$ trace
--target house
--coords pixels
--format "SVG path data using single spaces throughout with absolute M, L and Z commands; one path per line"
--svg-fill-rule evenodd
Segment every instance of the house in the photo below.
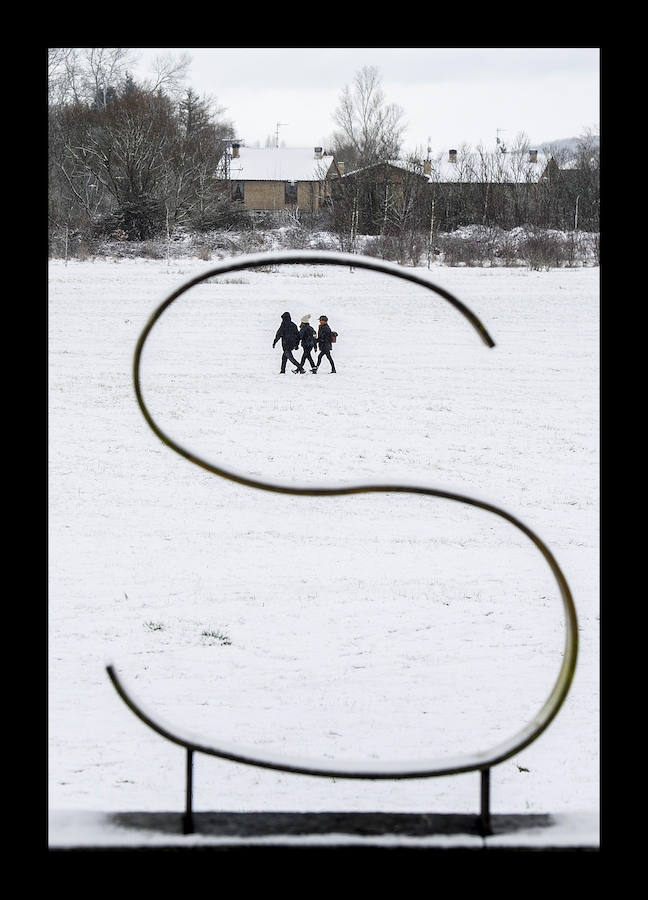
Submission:
M 555 161 L 536 150 L 507 152 L 461 152 L 451 149 L 434 160 L 429 159 L 408 165 L 399 161 L 381 162 L 343 174 L 344 180 L 370 180 L 375 184 L 403 185 L 409 180 L 414 179 L 433 184 L 522 184 L 537 183 L 546 177 Z
M 505 152 L 498 148 L 492 151 L 483 150 L 451 149 L 434 159 L 385 162 L 350 171 L 334 182 L 339 220 L 349 219 L 351 209 L 357 209 L 358 227 L 366 233 L 383 233 L 410 227 L 427 228 L 432 221 L 436 227 L 450 230 L 465 224 L 497 224 L 506 227 L 522 224 L 550 207 L 556 181 L 554 159 L 538 150 L 518 149 Z
M 547 173 L 553 162 L 552 158 L 535 149 L 485 150 L 479 148 L 475 151 L 458 151 L 453 149 L 426 163 L 427 173 L 433 196 L 435 210 L 445 231 L 469 224 L 498 225 L 505 229 L 533 222 L 545 221 L 551 204 L 551 189 L 548 193 Z
M 553 156 L 548 159 L 546 167 L 542 174 L 540 181 L 545 184 L 556 185 L 560 182 L 564 184 L 572 186 L 578 182 L 581 167 L 578 160 L 575 159 L 559 162 Z
M 299 210 L 317 212 L 330 193 L 330 180 L 341 176 L 341 171 L 332 155 L 324 153 L 322 147 L 300 148 L 252 148 L 233 142 L 228 162 L 228 172 L 224 175 L 230 182 L 232 200 L 242 202 L 248 210 L 257 211 Z
M 369 234 L 382 233 L 389 224 L 403 221 L 415 207 L 425 203 L 430 191 L 427 177 L 420 166 L 403 164 L 398 161 L 374 163 L 345 173 L 341 163 L 341 177 L 330 182 L 334 219 L 338 228 L 344 228 L 344 222 L 353 221 L 360 232 Z
M 438 210 L 447 229 L 470 223 L 497 224 L 505 228 L 531 223 L 548 227 L 598 229 L 598 163 L 592 158 L 590 168 L 579 159 L 561 160 L 552 154 L 537 150 L 519 149 L 503 152 L 499 149 L 491 152 L 458 152 L 452 149 L 427 165 L 429 178 Z

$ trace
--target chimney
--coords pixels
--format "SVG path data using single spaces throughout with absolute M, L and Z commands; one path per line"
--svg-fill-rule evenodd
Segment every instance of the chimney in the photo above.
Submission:
M 529 163 L 537 163 L 537 150 L 530 150 L 529 153 Z
M 428 175 L 427 176 L 431 175 L 431 162 L 429 159 L 424 161 L 423 170 L 424 175 Z
M 240 144 L 238 143 L 232 143 L 232 159 L 236 159 L 239 158 L 239 152 Z
M 449 152 L 448 161 L 451 163 L 456 163 L 457 161 L 457 153 L 456 149 L 450 149 Z
M 317 159 L 321 159 L 322 157 L 323 149 L 320 145 L 320 147 L 316 146 L 314 149 L 315 158 Z

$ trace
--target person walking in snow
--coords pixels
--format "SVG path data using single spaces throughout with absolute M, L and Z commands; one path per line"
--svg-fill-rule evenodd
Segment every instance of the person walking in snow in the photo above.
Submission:
M 307 359 L 313 372 L 315 369 L 315 364 L 310 353 L 315 350 L 317 341 L 315 329 L 309 324 L 310 313 L 301 318 L 300 322 L 299 337 L 303 352 L 300 365 L 303 367 Z
M 314 369 L 312 369 L 313 374 L 316 374 L 324 356 L 327 358 L 330 364 L 332 374 L 336 373 L 335 365 L 331 355 L 332 343 L 332 333 L 328 324 L 328 320 L 327 316 L 323 315 L 319 319 L 319 324 L 317 336 L 317 341 L 319 348 L 319 353 L 317 363 Z
M 297 368 L 293 371 L 296 373 L 304 374 L 305 370 L 301 364 L 294 358 L 293 351 L 297 349 L 299 345 L 299 331 L 295 323 L 291 321 L 291 316 L 289 312 L 284 312 L 281 317 L 282 321 L 276 334 L 272 344 L 273 349 L 278 341 L 281 340 L 283 352 L 282 357 L 280 373 L 285 374 L 287 361 L 290 360 Z

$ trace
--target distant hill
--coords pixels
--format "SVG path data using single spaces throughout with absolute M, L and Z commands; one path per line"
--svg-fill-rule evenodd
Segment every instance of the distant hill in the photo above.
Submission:
M 582 139 L 581 137 L 570 137 L 541 143 L 538 148 L 545 152 L 551 150 L 564 150 L 570 152 L 575 152 Z M 600 146 L 600 136 L 593 136 L 592 141 L 598 146 Z

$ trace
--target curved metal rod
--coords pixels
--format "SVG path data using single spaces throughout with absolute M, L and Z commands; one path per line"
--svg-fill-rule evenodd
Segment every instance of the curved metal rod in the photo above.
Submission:
M 495 345 L 482 324 L 468 308 L 446 291 L 418 276 L 392 264 L 351 254 L 290 251 L 240 257 L 221 264 L 184 284 L 160 305 L 150 318 L 137 343 L 133 371 L 137 401 L 147 423 L 160 440 L 183 457 L 206 470 L 236 483 L 266 491 L 304 496 L 334 496 L 365 493 L 411 493 L 437 497 L 467 504 L 497 515 L 516 527 L 530 539 L 546 560 L 557 582 L 563 605 L 566 627 L 564 656 L 556 681 L 546 701 L 532 720 L 512 737 L 489 750 L 447 760 L 394 764 L 360 763 L 341 768 L 334 764 L 308 762 L 285 758 L 260 758 L 254 750 L 245 752 L 234 747 L 212 744 L 162 725 L 133 700 L 121 683 L 113 666 L 106 667 L 113 684 L 124 701 L 139 718 L 164 737 L 189 749 L 257 766 L 305 774 L 345 778 L 412 778 L 455 774 L 490 767 L 514 755 L 536 739 L 549 725 L 565 700 L 574 675 L 578 646 L 578 631 L 575 607 L 568 584 L 555 558 L 538 536 L 522 522 L 504 510 L 480 499 L 439 489 L 393 484 L 335 487 L 291 487 L 258 480 L 222 468 L 202 459 L 173 440 L 157 425 L 144 402 L 140 380 L 141 356 L 146 339 L 164 311 L 187 290 L 212 276 L 230 271 L 264 266 L 274 263 L 305 263 L 342 265 L 376 270 L 417 283 L 439 294 L 465 315 L 489 348 Z

